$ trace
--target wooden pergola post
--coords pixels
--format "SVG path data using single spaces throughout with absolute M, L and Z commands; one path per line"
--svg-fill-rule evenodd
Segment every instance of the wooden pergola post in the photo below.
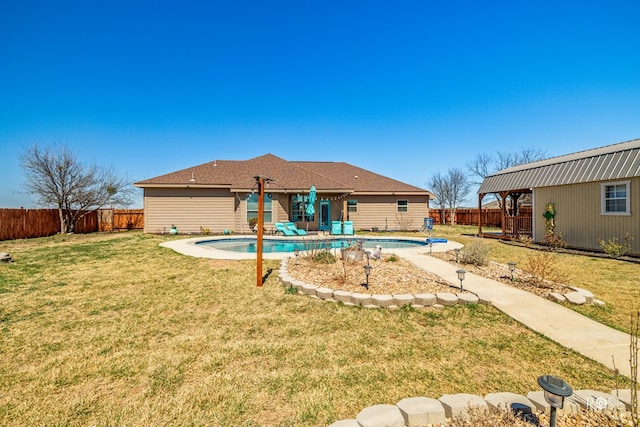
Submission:
M 266 178 L 262 176 L 255 176 L 258 188 L 258 215 L 256 251 L 256 278 L 257 286 L 261 287 L 263 284 L 262 265 L 263 257 L 263 245 L 264 223 L 264 188 L 265 182 L 273 181 L 269 178 Z

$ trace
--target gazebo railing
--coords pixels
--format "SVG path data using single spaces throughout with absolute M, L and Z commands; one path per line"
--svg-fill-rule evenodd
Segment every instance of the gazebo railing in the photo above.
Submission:
M 532 216 L 505 216 L 505 221 L 503 230 L 505 235 L 511 237 L 517 238 L 520 236 L 527 236 L 532 237 Z

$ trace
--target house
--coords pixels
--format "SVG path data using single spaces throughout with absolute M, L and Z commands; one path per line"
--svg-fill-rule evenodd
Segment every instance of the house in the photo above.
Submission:
M 243 233 L 250 232 L 249 220 L 257 217 L 257 177 L 262 176 L 271 179 L 265 186 L 264 225 L 267 230 L 273 230 L 274 223 L 292 221 L 300 228 L 311 230 L 330 230 L 332 221 L 352 220 L 355 229 L 416 230 L 422 226 L 424 217 L 428 217 L 428 202 L 432 194 L 427 191 L 343 162 L 288 161 L 270 153 L 250 160 L 217 160 L 138 182 L 133 185 L 144 189 L 145 233 L 162 233 L 175 225 L 181 233 L 200 233 L 203 228 L 214 232 L 228 232 Z M 315 213 L 309 217 L 306 213 L 310 186 L 316 187 Z
M 599 240 L 608 241 L 615 238 L 621 244 L 627 234 L 632 237 L 630 254 L 640 255 L 640 139 L 625 142 L 530 163 L 502 170 L 485 178 L 479 189 L 479 209 L 483 209 L 482 202 L 485 195 L 492 193 L 497 195 L 502 201 L 503 216 L 501 238 L 516 238 L 527 234 L 537 242 L 543 242 L 548 233 L 554 233 L 559 236 L 571 247 L 592 250 L 600 250 Z M 533 203 L 531 215 L 524 214 L 518 210 L 519 202 L 524 195 L 530 195 Z M 479 224 L 479 235 L 489 235 L 482 232 L 482 224 Z

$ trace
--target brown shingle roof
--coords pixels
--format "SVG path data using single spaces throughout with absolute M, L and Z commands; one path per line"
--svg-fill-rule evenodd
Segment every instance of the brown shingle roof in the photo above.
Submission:
M 429 194 L 427 191 L 343 162 L 314 162 L 288 161 L 269 153 L 252 159 L 241 161 L 218 160 L 134 183 L 136 187 L 213 187 L 228 188 L 232 191 L 243 191 L 250 190 L 256 182 L 254 177 L 260 175 L 271 178 L 270 191 L 304 191 L 314 184 L 319 192 L 369 192 L 382 193 L 391 192 Z

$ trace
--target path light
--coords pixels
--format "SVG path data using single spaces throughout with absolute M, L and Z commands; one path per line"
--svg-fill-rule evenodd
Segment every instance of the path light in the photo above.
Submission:
M 466 271 L 461 269 L 456 271 L 458 278 L 460 281 L 460 286 L 462 292 L 463 290 L 463 281 L 465 278 Z
M 369 287 L 369 278 L 370 272 L 372 267 L 368 264 L 367 263 L 364 267 L 366 278 L 366 283 L 361 285 L 364 286 L 368 291 Z
M 432 253 L 433 241 L 430 240 L 429 242 L 430 254 Z
M 367 264 L 365 265 L 369 265 L 369 258 L 371 254 L 371 251 L 364 251 L 364 252 L 366 259 Z
M 455 248 L 454 250 L 456 258 L 455 261 L 457 263 L 459 262 L 459 258 L 460 248 Z
M 295 259 L 295 263 L 297 266 L 298 262 L 298 257 L 300 250 L 298 248 L 294 248 L 294 253 L 296 258 Z
M 508 262 L 509 269 L 511 274 L 511 280 L 513 283 L 514 279 L 514 275 L 516 263 L 514 262 Z
M 544 397 L 546 402 L 551 406 L 550 419 L 550 427 L 556 427 L 556 408 L 562 409 L 564 404 L 564 398 L 572 395 L 573 393 L 572 388 L 564 381 L 560 378 L 550 375 L 543 375 L 537 378 L 538 383 L 544 391 Z

